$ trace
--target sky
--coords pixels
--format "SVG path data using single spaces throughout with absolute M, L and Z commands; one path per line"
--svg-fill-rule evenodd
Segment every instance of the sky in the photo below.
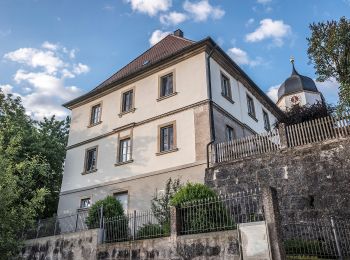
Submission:
M 210 35 L 254 81 L 259 87 L 275 100 L 278 87 L 291 73 L 290 56 L 295 57 L 295 64 L 299 73 L 316 79 L 315 71 L 307 56 L 307 38 L 310 34 L 309 23 L 330 20 L 338 20 L 342 16 L 350 17 L 350 0 L 122 0 L 0 0 L 0 88 L 5 92 L 21 97 L 28 114 L 37 119 L 54 115 L 62 119 L 71 112 L 60 106 L 65 102 L 89 91 L 168 34 L 179 28 L 184 32 L 186 38 L 197 41 Z M 338 84 L 335 80 L 316 84 L 329 103 L 337 103 Z

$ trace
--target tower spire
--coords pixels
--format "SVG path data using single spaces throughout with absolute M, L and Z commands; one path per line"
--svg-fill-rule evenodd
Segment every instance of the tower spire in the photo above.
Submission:
M 295 59 L 294 56 L 291 56 L 290 59 L 290 61 L 292 65 L 292 75 L 298 75 L 298 72 L 296 71 L 294 63 L 295 63 Z

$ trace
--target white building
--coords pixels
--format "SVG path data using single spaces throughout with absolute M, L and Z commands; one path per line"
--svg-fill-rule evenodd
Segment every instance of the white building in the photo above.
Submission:
M 170 177 L 180 177 L 183 182 L 189 181 L 203 183 L 207 159 L 207 144 L 213 141 L 218 142 L 263 132 L 269 130 L 281 113 L 278 108 L 264 93 L 229 57 L 210 37 L 196 42 L 184 38 L 182 31 L 177 30 L 139 56 L 90 92 L 63 105 L 73 111 L 63 179 L 58 210 L 58 214 L 74 213 L 79 207 L 86 207 L 108 195 L 114 195 L 122 201 L 126 210 L 143 209 L 149 208 L 151 198 L 164 187 L 165 181 Z

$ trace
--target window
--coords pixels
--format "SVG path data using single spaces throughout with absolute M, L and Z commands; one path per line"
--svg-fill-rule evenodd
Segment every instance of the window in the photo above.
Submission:
M 264 123 L 264 127 L 266 131 L 270 131 L 270 124 L 269 117 L 267 112 L 263 110 L 263 117 Z
M 226 140 L 228 141 L 232 141 L 234 138 L 234 131 L 232 127 L 228 126 L 226 126 Z
M 85 209 L 90 207 L 91 205 L 91 199 L 89 198 L 83 198 L 82 200 L 81 198 L 80 207 L 81 209 Z
M 85 167 L 85 172 L 88 173 L 96 170 L 97 158 L 97 147 L 93 147 L 95 148 L 91 148 L 87 150 L 86 150 Z
M 222 91 L 222 95 L 227 98 L 231 100 L 232 98 L 231 87 L 229 78 L 222 74 L 221 75 L 221 79 Z
M 161 77 L 160 80 L 160 97 L 164 97 L 170 95 L 174 93 L 173 75 L 173 73 L 171 73 Z
M 128 192 L 120 192 L 118 193 L 114 193 L 113 195 L 116 199 L 120 201 L 120 202 L 123 207 L 125 213 L 127 213 L 128 209 Z
M 122 112 L 127 112 L 132 110 L 133 108 L 133 90 L 129 90 L 129 91 L 123 93 L 122 96 Z
M 120 139 L 119 148 L 119 162 L 126 162 L 131 160 L 131 139 L 129 138 L 121 140 Z
M 96 124 L 100 123 L 101 115 L 101 104 L 98 104 L 96 105 L 91 108 L 90 126 L 91 125 L 96 125 Z
M 173 150 L 175 148 L 174 141 L 174 124 L 173 124 L 161 127 L 160 128 L 160 152 L 164 152 Z
M 247 99 L 248 113 L 251 117 L 255 118 L 256 117 L 255 112 L 255 110 L 253 98 L 248 95 L 247 94 Z

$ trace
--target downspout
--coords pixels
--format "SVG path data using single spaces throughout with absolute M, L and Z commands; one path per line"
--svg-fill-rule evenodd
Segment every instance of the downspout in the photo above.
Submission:
M 207 151 L 207 168 L 209 168 L 209 147 L 214 143 L 216 138 L 215 135 L 214 117 L 213 112 L 212 90 L 211 77 L 211 72 L 210 59 L 214 52 L 217 46 L 216 43 L 213 48 L 211 50 L 207 58 L 207 64 L 208 86 L 209 106 L 209 114 L 210 128 L 210 132 L 211 140 L 207 145 L 206 147 Z

